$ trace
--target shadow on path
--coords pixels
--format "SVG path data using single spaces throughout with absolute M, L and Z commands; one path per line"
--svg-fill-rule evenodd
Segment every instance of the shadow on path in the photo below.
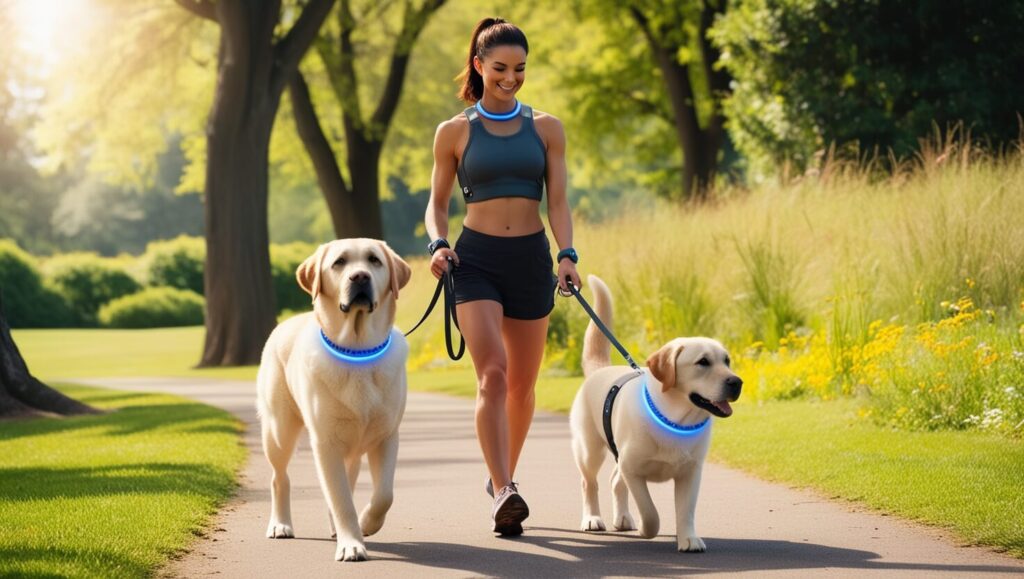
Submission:
M 788 541 L 748 539 L 704 538 L 710 550 L 706 553 L 680 553 L 675 551 L 675 537 L 660 536 L 658 540 L 647 540 L 631 535 L 544 535 L 544 531 L 561 531 L 553 529 L 530 529 L 528 534 L 516 539 L 508 539 L 498 548 L 484 548 L 459 544 L 427 542 L 409 542 L 372 544 L 378 558 L 394 558 L 421 566 L 460 570 L 476 575 L 500 577 L 632 576 L 643 577 L 662 577 L 752 571 L 815 569 L 824 571 L 837 568 L 862 569 L 866 572 L 891 571 L 911 571 L 962 574 L 973 573 L 1002 573 L 1020 575 L 1020 567 L 992 565 L 961 565 L 889 562 L 879 561 L 881 555 L 868 551 Z M 552 552 L 548 555 L 524 552 L 513 547 L 516 542 L 524 542 Z

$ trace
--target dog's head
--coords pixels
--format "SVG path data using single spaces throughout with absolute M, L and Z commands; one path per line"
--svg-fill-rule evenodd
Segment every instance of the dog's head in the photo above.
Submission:
M 318 299 L 346 314 L 354 311 L 363 310 L 371 313 L 380 306 L 382 299 L 397 299 L 400 289 L 408 283 L 412 268 L 383 241 L 365 238 L 335 240 L 322 245 L 297 268 L 296 275 L 299 284 L 312 298 L 313 303 L 317 304 Z
M 740 395 L 743 381 L 731 370 L 729 353 L 718 341 L 707 338 L 675 338 L 648 358 L 647 365 L 652 375 L 661 382 L 663 391 L 678 388 L 696 406 L 718 417 L 728 417 L 733 413 L 729 403 L 737 400 Z

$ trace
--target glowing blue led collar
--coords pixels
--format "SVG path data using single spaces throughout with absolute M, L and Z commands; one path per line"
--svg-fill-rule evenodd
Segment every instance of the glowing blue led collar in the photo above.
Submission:
M 362 350 L 358 350 L 341 347 L 334 343 L 329 338 L 328 339 L 321 328 L 320 333 L 321 341 L 329 353 L 338 359 L 345 362 L 358 364 L 371 362 L 376 360 L 383 356 L 388 350 L 392 342 L 391 334 L 390 333 L 385 341 L 381 344 L 373 348 Z
M 520 114 L 522 107 L 521 103 L 516 99 L 516 104 L 511 112 L 498 114 L 487 111 L 482 106 L 481 101 L 476 102 L 475 107 L 481 116 L 490 120 L 499 121 L 507 121 L 514 118 Z
M 700 423 L 692 425 L 681 425 L 670 420 L 661 413 L 656 407 L 651 397 L 645 380 L 643 386 L 643 390 L 648 411 L 654 421 L 659 424 L 667 430 L 677 435 L 692 436 L 700 433 L 710 424 L 710 417 L 706 418 Z

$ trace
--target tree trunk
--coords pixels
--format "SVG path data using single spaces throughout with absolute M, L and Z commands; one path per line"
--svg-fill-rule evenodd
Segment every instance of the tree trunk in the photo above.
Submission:
M 355 129 L 345 117 L 345 127 L 347 150 L 347 160 L 352 182 L 352 192 L 347 198 L 349 205 L 345 219 L 346 231 L 351 231 L 351 237 L 366 237 L 383 239 L 384 235 L 380 203 L 380 190 L 379 169 L 380 157 L 383 146 L 382 140 L 368 139 L 364 133 Z
M 376 108 L 368 122 L 363 119 L 359 97 L 359 83 L 355 67 L 355 51 L 350 37 L 357 25 L 348 0 L 342 0 L 338 12 L 338 42 L 323 36 L 316 46 L 326 67 L 335 96 L 342 108 L 347 154 L 346 162 L 351 184 L 346 183 L 329 142 L 320 124 L 306 82 L 298 70 L 289 85 L 297 129 L 316 171 L 319 185 L 326 201 L 337 237 L 367 237 L 383 239 L 384 235 L 380 203 L 380 158 L 388 130 L 401 95 L 411 50 L 430 17 L 443 5 L 445 0 L 425 0 L 418 10 L 406 3 L 402 27 L 395 41 L 385 85 Z
M 293 115 L 298 133 L 315 169 L 320 189 L 328 207 L 336 237 L 355 237 L 349 234 L 349 226 L 346 221 L 346 216 L 352 217 L 350 190 L 342 174 L 333 150 L 319 122 L 305 78 L 300 71 L 296 71 L 289 84 L 289 94 L 291 98 Z
M 721 101 L 729 90 L 730 77 L 724 70 L 715 70 L 714 66 L 721 54 L 707 39 L 707 33 L 719 10 L 709 0 L 705 0 L 700 3 L 702 10 L 698 30 L 703 71 L 707 79 L 712 105 L 712 113 L 706 127 L 700 127 L 696 107 L 697 103 L 690 77 L 689 65 L 680 62 L 677 56 L 683 46 L 676 43 L 663 41 L 665 35 L 651 28 L 651 22 L 639 7 L 631 7 L 630 11 L 635 21 L 640 25 L 656 62 L 662 73 L 673 112 L 677 136 L 683 153 L 682 188 L 683 198 L 705 201 L 713 185 L 718 165 L 718 156 L 724 141 L 724 116 L 722 112 Z
M 204 279 L 206 303 L 206 337 L 199 367 L 258 364 L 264 343 L 277 321 L 270 269 L 267 209 L 268 189 L 268 150 L 270 137 L 282 92 L 333 5 L 333 0 L 311 0 L 305 4 L 288 33 L 275 42 L 275 34 L 280 27 L 281 0 L 177 0 L 178 4 L 197 15 L 218 22 L 221 30 L 216 94 L 207 125 L 207 158 L 205 192 L 206 257 Z
M 268 184 L 268 148 L 275 107 L 265 101 L 255 103 L 247 109 L 227 99 L 217 100 L 209 123 L 205 211 L 206 257 L 204 284 L 206 303 L 206 338 L 200 366 L 245 365 L 258 363 L 264 343 L 277 322 L 269 258 L 269 238 L 267 216 Z M 232 74 L 231 65 L 222 70 L 219 93 L 252 92 L 245 74 Z
M 347 163 L 352 182 L 351 188 L 342 175 L 332 147 L 319 122 L 307 85 L 301 72 L 297 72 L 290 83 L 289 88 L 297 131 L 314 166 L 320 188 L 330 212 L 335 233 L 338 238 L 357 237 L 383 238 L 384 233 L 380 208 L 379 163 L 383 143 L 367 139 L 350 121 L 348 112 L 345 113 L 344 124 L 348 154 Z
M 85 414 L 97 414 L 101 411 L 71 398 L 48 386 L 32 376 L 12 337 L 9 325 L 3 312 L 0 307 L 0 419 L 34 417 L 58 415 L 66 416 Z

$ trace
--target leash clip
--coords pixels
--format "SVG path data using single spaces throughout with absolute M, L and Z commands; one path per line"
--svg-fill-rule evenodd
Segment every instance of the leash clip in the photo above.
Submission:
M 560 284 L 558 287 L 558 292 L 560 296 L 565 297 L 571 297 L 578 294 L 579 288 L 575 286 L 572 282 L 571 276 L 567 275 L 565 279 L 568 290 L 563 290 Z

